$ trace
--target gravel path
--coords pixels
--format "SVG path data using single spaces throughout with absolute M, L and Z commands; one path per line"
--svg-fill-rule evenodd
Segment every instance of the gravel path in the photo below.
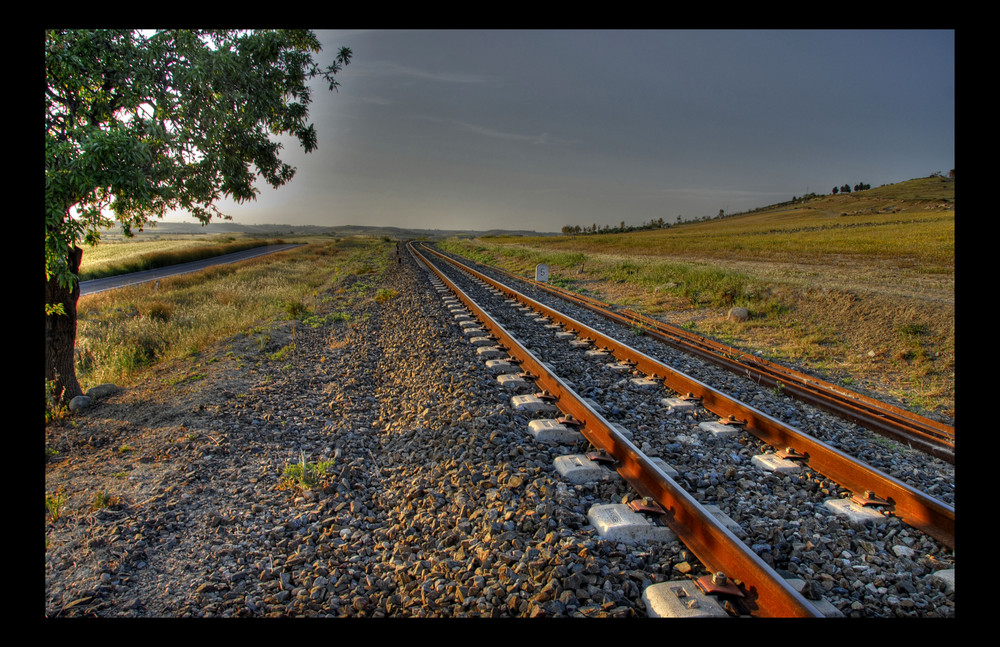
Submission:
M 583 485 L 566 484 L 553 469 L 554 456 L 586 450 L 584 446 L 537 445 L 525 432 L 526 418 L 511 410 L 510 399 L 483 366 L 419 268 L 407 257 L 388 271 L 378 287 L 398 292 L 392 299 L 361 301 L 350 320 L 315 329 L 285 321 L 263 338 L 241 334 L 196 364 L 164 366 L 158 380 L 108 396 L 71 422 L 47 426 L 47 446 L 60 452 L 46 464 L 46 493 L 65 496 L 61 517 L 46 524 L 45 609 L 46 616 L 163 617 L 361 616 L 369 617 L 646 616 L 642 592 L 651 583 L 701 574 L 699 565 L 676 543 L 634 545 L 601 539 L 587 521 L 587 509 L 595 502 L 619 502 L 631 493 L 619 480 Z M 954 596 L 934 573 L 953 568 L 953 555 L 918 534 L 890 522 L 880 529 L 847 529 L 818 511 L 799 520 L 801 543 L 786 552 L 813 571 L 817 591 L 834 600 L 844 616 L 954 616 Z M 283 485 L 283 470 L 302 461 L 333 461 L 323 485 L 307 491 Z M 92 510 L 97 493 L 106 494 L 112 505 Z

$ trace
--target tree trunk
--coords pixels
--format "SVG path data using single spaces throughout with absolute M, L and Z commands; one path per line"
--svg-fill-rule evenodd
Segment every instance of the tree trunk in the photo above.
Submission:
M 73 397 L 83 394 L 76 376 L 74 355 L 77 324 L 77 304 L 80 294 L 79 282 L 75 280 L 71 289 L 63 288 L 53 276 L 46 281 L 45 294 L 45 303 L 49 305 L 62 304 L 65 314 L 45 314 L 45 378 L 47 383 L 53 382 L 55 386 L 54 395 L 60 402 L 67 404 Z M 74 275 L 78 274 L 83 252 L 80 248 L 72 246 L 68 260 L 69 268 Z

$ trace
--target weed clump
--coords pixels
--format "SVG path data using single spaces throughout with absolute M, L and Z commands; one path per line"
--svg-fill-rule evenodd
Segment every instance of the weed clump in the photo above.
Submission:
M 278 489 L 288 489 L 309 490 L 319 487 L 325 487 L 330 477 L 330 469 L 336 464 L 334 460 L 314 462 L 307 462 L 303 451 L 299 463 L 287 464 L 284 469 Z
M 50 518 L 53 522 L 58 520 L 60 518 L 62 510 L 68 498 L 60 488 L 55 494 L 45 494 L 45 508 Z
M 302 318 L 309 314 L 308 308 L 300 301 L 295 300 L 285 302 L 284 306 L 284 310 L 290 319 L 294 319 L 297 320 Z
M 383 303 L 397 296 L 399 291 L 387 288 L 381 288 L 376 291 L 374 298 L 378 303 Z

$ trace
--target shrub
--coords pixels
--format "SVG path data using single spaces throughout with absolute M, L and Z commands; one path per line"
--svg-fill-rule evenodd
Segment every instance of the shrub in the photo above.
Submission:
M 55 494 L 46 494 L 45 499 L 45 507 L 52 521 L 58 520 L 61 515 L 62 509 L 66 503 L 67 497 L 60 488 Z
M 164 322 L 169 321 L 173 311 L 173 306 L 161 301 L 155 301 L 150 303 L 147 309 L 147 316 L 153 319 Z
M 300 301 L 287 301 L 284 305 L 284 309 L 289 318 L 294 319 L 300 319 L 309 313 L 308 308 Z
M 97 492 L 95 499 L 92 505 L 94 511 L 110 507 L 117 503 L 117 498 L 104 492 Z

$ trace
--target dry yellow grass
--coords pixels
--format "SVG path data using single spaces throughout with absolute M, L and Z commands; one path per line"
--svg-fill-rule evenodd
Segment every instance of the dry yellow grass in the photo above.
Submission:
M 348 239 L 337 242 L 320 240 L 300 248 L 231 265 L 216 266 L 200 272 L 160 280 L 158 285 L 149 283 L 83 296 L 78 303 L 77 373 L 83 389 L 108 381 L 124 385 L 133 383 L 146 369 L 164 360 L 196 355 L 203 349 L 221 339 L 242 332 L 265 340 L 268 327 L 278 320 L 296 319 L 308 325 L 336 315 L 334 305 L 338 282 L 348 276 L 376 272 L 388 266 L 391 244 L 375 239 Z M 363 292 L 363 282 L 356 282 L 350 296 L 373 298 Z
M 953 418 L 955 391 L 955 235 L 954 182 L 942 178 L 926 178 L 848 195 L 819 197 L 743 215 L 681 225 L 667 229 L 626 233 L 531 238 L 499 237 L 445 243 L 449 250 L 530 277 L 537 262 L 550 264 L 552 282 L 621 305 L 628 305 L 661 319 L 782 362 L 799 365 L 830 380 L 895 401 L 914 410 Z M 733 322 L 726 316 L 733 305 L 747 306 L 752 316 L 748 322 Z

